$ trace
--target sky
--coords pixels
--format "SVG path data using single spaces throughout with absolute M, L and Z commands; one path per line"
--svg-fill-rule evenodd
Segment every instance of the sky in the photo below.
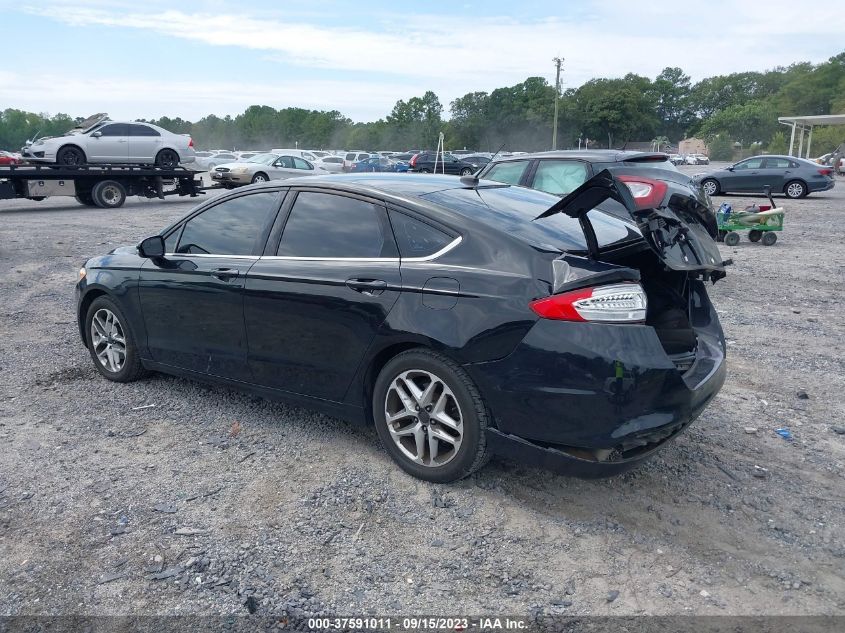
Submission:
M 630 72 L 654 78 L 665 66 L 679 66 L 695 80 L 718 74 L 771 68 L 799 61 L 822 62 L 845 49 L 845 12 L 824 10 L 808 17 L 794 0 L 510 0 L 405 2 L 374 0 L 245 0 L 193 0 L 189 2 L 121 0 L 0 0 L 0 38 L 8 63 L 0 66 L 0 109 L 10 107 L 52 114 L 63 112 L 75 117 L 105 111 L 115 119 L 156 118 L 164 115 L 196 120 L 207 114 L 236 115 L 252 104 L 339 111 L 358 122 L 386 117 L 396 102 L 434 90 L 448 115 L 449 102 L 471 91 L 489 91 L 539 75 L 554 83 L 554 56 L 563 57 L 562 89 L 577 87 L 592 78 L 622 76 Z

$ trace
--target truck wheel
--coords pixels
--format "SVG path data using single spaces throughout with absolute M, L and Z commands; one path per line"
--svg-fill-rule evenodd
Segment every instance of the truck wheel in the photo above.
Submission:
M 167 169 L 175 169 L 179 163 L 179 157 L 174 150 L 164 149 L 157 154 L 155 160 L 155 165 Z
M 94 201 L 91 190 L 86 192 L 77 192 L 75 199 L 81 204 L 87 206 L 98 206 Z
M 86 160 L 84 152 L 80 148 L 73 146 L 66 146 L 61 148 L 57 154 L 56 161 L 57 164 L 69 166 L 78 166 L 84 164 Z
M 119 182 L 110 180 L 105 180 L 97 183 L 92 190 L 92 198 L 94 203 L 99 207 L 108 209 L 121 207 L 124 203 L 126 198 L 126 192 L 123 186 Z

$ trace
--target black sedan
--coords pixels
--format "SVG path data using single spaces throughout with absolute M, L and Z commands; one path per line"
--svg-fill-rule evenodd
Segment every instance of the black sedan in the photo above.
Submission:
M 388 453 L 405 471 L 428 481 L 449 482 L 470 474 L 494 452 L 574 475 L 593 477 L 617 474 L 644 460 L 691 423 L 720 389 L 725 375 L 725 342 L 704 282 L 724 276 L 718 249 L 697 215 L 686 209 L 652 208 L 627 185 L 604 170 L 564 198 L 469 177 L 374 174 L 303 178 L 248 186 L 208 201 L 156 235 L 85 262 L 76 288 L 79 331 L 97 370 L 109 381 L 130 382 L 154 370 L 224 384 L 272 398 L 286 399 L 357 422 L 374 424 Z M 608 198 L 630 209 L 627 222 L 594 209 Z
M 808 160 L 789 156 L 773 155 L 763 155 L 746 159 L 726 168 L 698 176 L 704 190 L 711 196 L 731 192 L 748 192 L 761 193 L 767 185 L 774 192 L 783 193 L 790 198 L 801 198 L 811 193 L 831 190 L 835 185 L 835 178 L 832 168 L 823 166 Z
M 411 172 L 426 173 L 442 173 L 454 175 L 470 175 L 477 171 L 481 167 L 480 163 L 467 161 L 460 157 L 451 154 L 447 152 L 442 154 L 435 152 L 422 152 L 413 156 L 410 160 L 409 164 Z

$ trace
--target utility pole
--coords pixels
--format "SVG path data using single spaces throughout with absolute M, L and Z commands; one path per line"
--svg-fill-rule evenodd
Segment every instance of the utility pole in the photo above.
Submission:
M 552 145 L 553 150 L 557 150 L 557 139 L 558 117 L 559 107 L 560 85 L 560 80 L 561 66 L 564 60 L 562 57 L 555 57 L 553 60 L 556 66 L 555 96 L 554 107 L 553 132 Z

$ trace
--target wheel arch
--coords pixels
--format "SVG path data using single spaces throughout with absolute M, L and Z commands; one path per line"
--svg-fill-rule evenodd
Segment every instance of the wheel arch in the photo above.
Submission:
M 80 300 L 77 315 L 78 326 L 82 340 L 86 347 L 88 346 L 88 338 L 85 326 L 85 319 L 88 311 L 92 303 L 98 298 L 102 296 L 111 296 L 109 292 L 104 288 L 100 286 L 93 286 L 86 290 Z
M 75 149 L 81 152 L 84 158 L 84 162 L 87 163 L 88 161 L 88 157 L 87 153 L 83 147 L 78 144 L 74 143 L 63 143 L 56 151 L 56 160 L 58 160 L 58 156 L 64 149 L 71 148 Z
M 786 193 L 788 186 L 795 182 L 801 183 L 804 188 L 804 196 L 809 195 L 810 191 L 808 184 L 803 178 L 792 178 L 786 181 L 782 189 L 782 193 Z

